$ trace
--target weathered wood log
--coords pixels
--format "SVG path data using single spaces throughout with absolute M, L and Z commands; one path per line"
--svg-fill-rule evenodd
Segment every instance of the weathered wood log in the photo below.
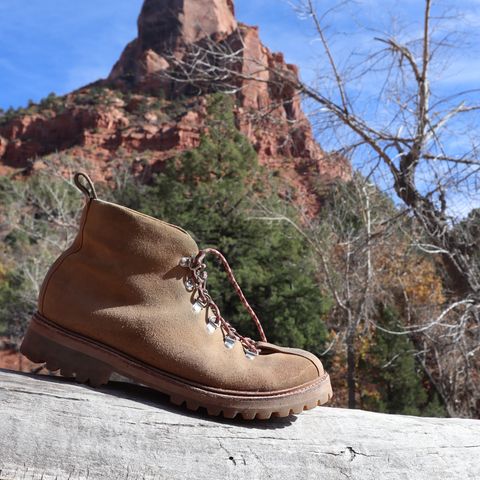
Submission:
M 97 390 L 52 377 L 27 375 L 0 370 L 0 480 L 23 479 L 120 479 L 175 479 L 179 478 L 212 479 L 379 479 L 443 479 L 480 479 L 480 422 L 473 420 L 421 418 L 389 415 L 322 407 L 291 418 L 257 422 L 234 421 L 212 418 L 171 406 L 163 396 L 139 386 L 113 382 L 103 389 Z

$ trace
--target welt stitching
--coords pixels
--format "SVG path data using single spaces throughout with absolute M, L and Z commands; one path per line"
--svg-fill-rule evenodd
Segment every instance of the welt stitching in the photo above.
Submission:
M 207 387 L 199 385 L 194 382 L 187 380 L 170 373 L 146 364 L 96 340 L 88 339 L 82 335 L 68 330 L 59 326 L 54 326 L 54 322 L 42 316 L 37 314 L 34 319 L 46 329 L 55 332 L 59 332 L 74 340 L 89 346 L 98 348 L 139 369 L 150 375 L 159 374 L 188 388 L 200 391 L 205 394 L 210 396 L 221 395 L 232 395 L 237 396 L 245 400 L 259 400 L 259 397 L 266 399 L 279 398 L 289 395 L 299 394 L 313 389 L 323 383 L 329 376 L 326 372 L 320 377 L 314 381 L 302 386 L 275 392 L 263 392 L 257 396 L 242 396 L 243 392 L 239 392 L 212 387 Z

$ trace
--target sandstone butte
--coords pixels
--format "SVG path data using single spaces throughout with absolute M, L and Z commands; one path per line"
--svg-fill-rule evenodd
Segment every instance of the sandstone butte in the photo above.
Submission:
M 50 97 L 39 104 L 0 117 L 0 174 L 19 169 L 26 171 L 43 168 L 46 157 L 61 162 L 66 158 L 79 158 L 91 164 L 91 173 L 95 180 L 109 180 L 120 163 L 133 166 L 136 172 L 160 170 L 162 164 L 177 153 L 198 146 L 201 134 L 205 131 L 207 92 L 192 89 L 190 85 L 170 79 L 179 62 L 201 45 L 242 51 L 236 59 L 236 69 L 243 75 L 235 77 L 237 83 L 235 116 L 238 127 L 256 149 L 260 163 L 279 175 L 294 188 L 294 199 L 307 213 L 315 214 L 320 204 L 316 186 L 350 178 L 351 167 L 345 159 L 324 153 L 314 138 L 311 125 L 302 110 L 301 101 L 296 91 L 274 82 L 274 70 L 281 71 L 283 75 L 299 76 L 297 66 L 286 63 L 281 53 L 272 53 L 260 40 L 258 28 L 237 22 L 232 0 L 145 0 L 138 21 L 138 37 L 128 44 L 109 76 L 62 97 Z

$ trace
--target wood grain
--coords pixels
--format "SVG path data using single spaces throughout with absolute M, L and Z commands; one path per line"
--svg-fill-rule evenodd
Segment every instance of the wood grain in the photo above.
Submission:
M 391 480 L 480 479 L 480 422 L 475 420 L 423 418 L 380 414 L 324 407 L 315 409 L 299 416 L 265 422 L 227 421 L 192 413 L 169 405 L 163 396 L 142 387 L 121 383 L 112 383 L 99 391 L 61 379 L 23 374 L 0 370 L 0 480 L 107 479 L 131 480 L 140 479 L 326 479 Z

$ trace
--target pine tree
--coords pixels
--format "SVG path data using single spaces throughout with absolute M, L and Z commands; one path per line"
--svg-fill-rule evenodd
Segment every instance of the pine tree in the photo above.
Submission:
M 232 100 L 227 95 L 217 94 L 212 96 L 209 107 L 208 134 L 204 135 L 198 148 L 184 153 L 166 164 L 164 171 L 156 176 L 152 185 L 140 188 L 137 184 L 116 193 L 121 201 L 148 214 L 179 225 L 188 230 L 200 245 L 218 248 L 227 257 L 248 300 L 261 319 L 269 340 L 282 344 L 310 349 L 319 354 L 324 348 L 326 334 L 323 319 L 330 306 L 329 301 L 321 296 L 315 280 L 315 271 L 310 260 L 310 251 L 304 239 L 287 224 L 262 222 L 251 218 L 254 198 L 267 202 L 279 201 L 278 196 L 264 194 L 266 175 L 259 166 L 254 148 L 235 126 Z M 236 296 L 226 277 L 213 259 L 209 266 L 209 289 L 227 319 L 241 332 L 258 339 L 253 323 Z
M 445 409 L 440 403 L 435 392 L 426 380 L 422 371 L 412 354 L 416 351 L 413 343 L 407 335 L 393 335 L 380 330 L 376 330 L 365 353 L 359 360 L 359 368 L 362 373 L 360 377 L 362 402 L 362 407 L 368 410 L 390 413 L 412 415 L 439 416 L 446 416 Z M 393 307 L 387 307 L 382 308 L 382 324 L 391 329 L 398 329 L 399 323 L 399 316 Z

